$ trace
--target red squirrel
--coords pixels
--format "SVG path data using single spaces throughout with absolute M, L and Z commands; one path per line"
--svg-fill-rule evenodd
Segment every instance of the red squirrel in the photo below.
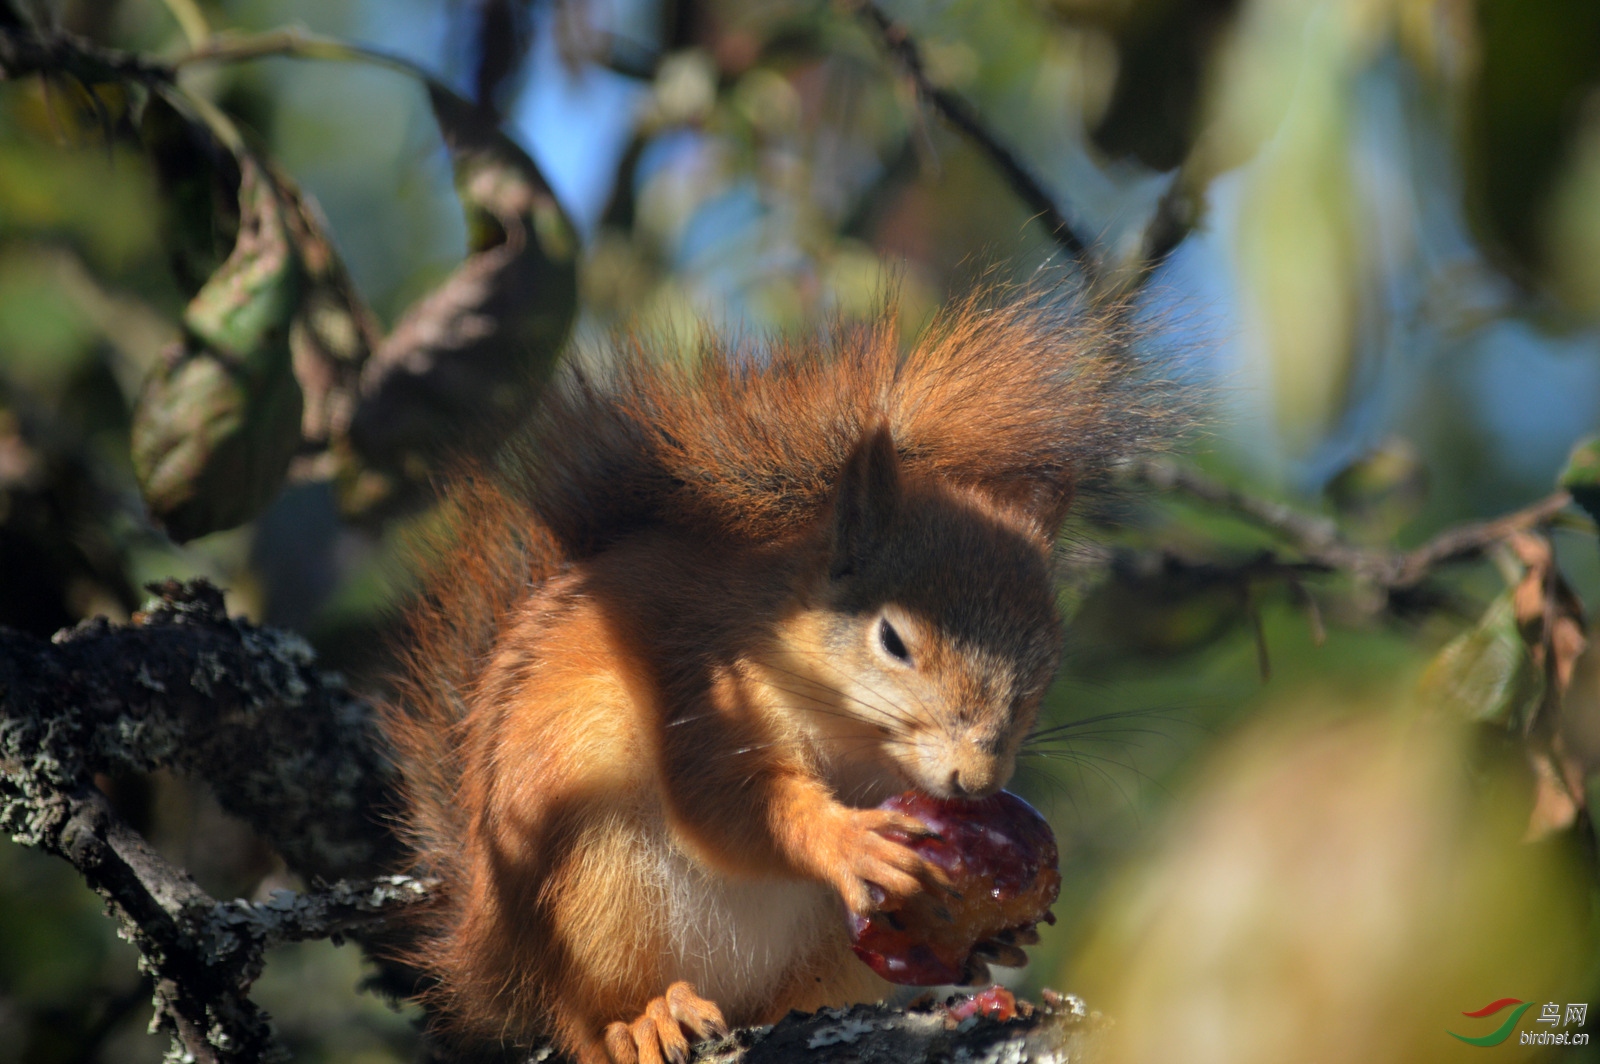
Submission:
M 926 830 L 917 820 L 873 807 L 910 787 L 938 797 L 986 796 L 1005 786 L 1061 653 L 1051 554 L 1074 493 L 1116 456 L 1141 445 L 1160 420 L 1136 374 L 1124 314 L 1028 296 L 1008 303 L 977 294 L 943 315 L 906 352 L 891 314 L 820 337 L 738 349 L 714 345 L 690 363 L 655 354 L 636 339 L 600 380 L 573 369 L 549 388 L 525 434 L 495 465 L 465 479 L 447 500 L 386 727 L 397 751 L 419 871 L 441 879 L 440 901 L 418 919 L 408 960 L 429 974 L 440 1033 L 464 1043 L 520 1049 L 548 1041 L 580 1064 L 683 1064 L 691 1042 L 802 1010 L 881 998 L 889 987 L 851 954 L 844 908 L 863 914 L 948 885 L 904 840 Z M 1014 964 L 1026 959 L 1015 945 L 991 944 L 991 955 Z

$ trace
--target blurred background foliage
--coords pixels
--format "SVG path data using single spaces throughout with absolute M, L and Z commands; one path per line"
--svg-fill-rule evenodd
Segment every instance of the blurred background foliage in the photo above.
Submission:
M 44 635 L 97 613 L 126 619 L 149 580 L 209 575 L 240 614 L 302 632 L 359 686 L 380 675 L 388 609 L 405 588 L 393 550 L 445 448 L 514 419 L 562 351 L 601 357 L 609 329 L 636 324 L 690 350 L 703 328 L 762 333 L 872 312 L 890 286 L 909 331 L 972 283 L 1074 271 L 982 151 L 937 119 L 857 5 L 805 0 L 3 0 L 0 32 L 67 31 L 97 45 L 183 63 L 176 85 L 79 69 L 0 83 L 0 623 Z M 1489 1030 L 1459 1015 L 1500 997 L 1597 1003 L 1595 842 L 1587 802 L 1600 756 L 1600 667 L 1586 651 L 1583 609 L 1600 591 L 1594 524 L 1577 510 L 1404 587 L 1351 567 L 1308 565 L 1316 544 L 1249 513 L 1137 475 L 1146 487 L 1086 507 L 1064 554 L 1072 651 L 1016 786 L 1050 814 L 1065 854 L 1061 917 L 1016 983 L 1079 990 L 1120 1019 L 1110 1054 L 1131 1060 L 1450 1060 L 1480 1052 L 1445 1035 Z M 960 95 L 1038 179 L 1115 278 L 1129 279 L 1148 220 L 1166 195 L 1194 228 L 1145 283 L 1138 301 L 1157 373 L 1205 396 L 1208 411 L 1181 458 L 1266 503 L 1286 502 L 1344 544 L 1384 551 L 1548 496 L 1573 444 L 1600 426 L 1600 4 L 1574 0 L 934 0 L 883 5 L 918 46 L 930 83 Z M 160 1059 L 133 953 L 66 865 L 11 846 L 0 851 L 0 1063 Z M 301 1061 L 394 1061 L 416 1053 L 409 1018 L 359 990 L 360 957 L 320 942 L 277 951 L 256 991 Z M 188 781 L 161 775 L 102 781 L 126 815 L 218 896 L 261 895 L 287 882 L 280 861 Z M 264 34 L 286 27 L 363 45 L 432 73 L 432 88 L 403 66 Z M 1593 510 L 1593 454 L 1572 465 L 1577 500 Z

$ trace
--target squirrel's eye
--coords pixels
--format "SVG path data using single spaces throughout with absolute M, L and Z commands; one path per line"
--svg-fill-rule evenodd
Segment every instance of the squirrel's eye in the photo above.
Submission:
M 910 654 L 899 634 L 891 624 L 885 619 L 881 619 L 879 627 L 879 637 L 884 650 L 892 656 L 906 663 L 910 664 Z

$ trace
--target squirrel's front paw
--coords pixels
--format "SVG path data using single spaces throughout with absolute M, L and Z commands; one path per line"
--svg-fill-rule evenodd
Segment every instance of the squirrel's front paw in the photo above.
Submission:
M 727 1036 L 728 1027 L 717 1005 L 697 995 L 689 983 L 680 981 L 670 985 L 665 994 L 650 1001 L 642 1015 L 631 1023 L 615 1022 L 606 1027 L 604 1039 L 606 1050 L 613 1064 L 687 1064 L 689 1057 L 689 1040 L 685 1033 L 686 1028 L 697 1039 Z
M 824 855 L 827 877 L 851 911 L 861 915 L 897 908 L 901 901 L 930 885 L 949 894 L 956 894 L 946 873 L 905 844 L 909 839 L 932 836 L 933 832 L 920 820 L 899 812 L 878 809 L 845 810 L 832 839 L 831 853 Z

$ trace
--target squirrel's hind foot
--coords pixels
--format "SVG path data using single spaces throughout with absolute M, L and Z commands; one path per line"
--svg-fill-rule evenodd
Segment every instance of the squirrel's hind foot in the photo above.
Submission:
M 615 1022 L 606 1027 L 604 1040 L 612 1064 L 687 1064 L 689 1057 L 689 1040 L 685 1033 L 685 1028 L 697 1039 L 727 1036 L 728 1028 L 717 1004 L 698 996 L 688 982 L 679 981 L 670 985 L 665 993 L 649 1002 L 641 1016 L 631 1023 Z

